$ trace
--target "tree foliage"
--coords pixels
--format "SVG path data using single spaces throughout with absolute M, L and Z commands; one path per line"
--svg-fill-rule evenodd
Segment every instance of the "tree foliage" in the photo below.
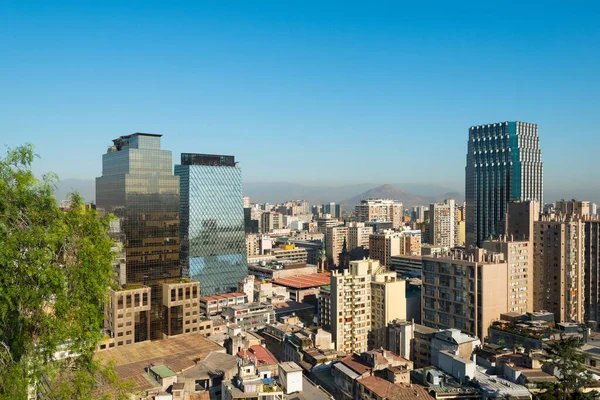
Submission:
M 585 359 L 583 355 L 578 351 L 583 345 L 577 337 L 572 336 L 568 337 L 561 337 L 560 340 L 550 343 L 546 351 L 547 355 L 544 364 L 553 368 L 558 378 L 558 382 L 548 385 L 545 391 L 538 396 L 539 399 L 579 399 L 596 398 L 594 393 L 584 393 L 580 390 L 591 383 L 591 378 L 587 373 L 584 365 Z
M 103 375 L 111 372 L 95 362 L 93 353 L 102 333 L 103 307 L 112 278 L 113 243 L 108 234 L 109 218 L 99 218 L 95 210 L 86 208 L 81 197 L 75 193 L 71 197 L 71 208 L 65 212 L 59 209 L 53 196 L 53 187 L 56 177 L 50 173 L 37 180 L 30 168 L 35 156 L 32 144 L 8 151 L 5 157 L 0 159 L 0 398 L 20 399 L 26 397 L 28 387 L 51 381 L 56 398 L 94 398 L 90 395 L 101 386 Z M 62 349 L 78 356 L 57 361 L 55 354 Z M 62 395 L 60 387 L 65 387 L 69 390 Z

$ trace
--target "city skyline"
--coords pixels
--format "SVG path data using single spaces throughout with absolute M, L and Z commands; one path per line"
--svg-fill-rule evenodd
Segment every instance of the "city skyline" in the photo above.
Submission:
M 37 172 L 54 171 L 62 178 L 90 179 L 99 174 L 99 153 L 108 145 L 106 138 L 140 132 L 163 133 L 164 147 L 177 154 L 193 150 L 214 154 L 235 154 L 244 169 L 244 182 L 285 182 L 308 184 L 371 182 L 375 174 L 380 184 L 402 181 L 400 169 L 410 165 L 412 180 L 446 185 L 464 191 L 462 175 L 469 126 L 522 119 L 539 125 L 546 161 L 545 191 L 558 189 L 594 200 L 574 192 L 588 187 L 600 162 L 592 154 L 595 125 L 598 53 L 588 51 L 598 45 L 599 31 L 593 17 L 598 5 L 583 8 L 521 6 L 499 29 L 471 22 L 477 18 L 490 19 L 499 11 L 495 6 L 464 4 L 450 11 L 445 6 L 401 8 L 388 4 L 369 7 L 348 4 L 343 10 L 328 5 L 293 7 L 272 3 L 250 10 L 248 6 L 190 5 L 166 9 L 157 4 L 143 8 L 116 4 L 112 9 L 83 4 L 50 9 L 35 3 L 7 5 L 4 24 L 13 45 L 0 44 L 6 61 L 0 81 L 3 87 L 0 129 L 6 134 L 0 144 L 13 147 L 27 140 L 35 144 L 41 159 L 35 166 Z M 78 137 L 80 151 L 66 153 L 60 137 Z M 377 163 L 364 155 L 363 141 L 365 137 L 378 145 L 369 149 L 377 154 Z M 285 165 L 290 168 L 265 168 L 266 161 L 271 165 Z M 139 24 L 128 24 L 134 14 Z

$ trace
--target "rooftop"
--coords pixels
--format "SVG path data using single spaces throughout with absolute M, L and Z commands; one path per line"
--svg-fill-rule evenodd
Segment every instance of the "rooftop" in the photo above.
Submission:
M 150 368 L 151 371 L 162 378 L 165 378 L 170 377 L 175 375 L 177 374 L 167 367 L 163 365 L 158 365 Z
M 282 362 L 278 365 L 280 365 L 281 369 L 285 371 L 286 373 L 295 372 L 299 372 L 303 371 L 301 367 L 297 364 L 294 362 Z
M 226 293 L 210 296 L 201 297 L 200 300 L 202 301 L 206 301 L 219 300 L 233 298 L 245 296 L 247 295 L 245 293 L 237 292 L 233 292 L 231 293 Z
M 243 350 L 237 353 L 237 356 L 243 359 L 246 358 L 253 361 L 256 360 L 257 366 L 258 367 L 266 365 L 272 365 L 277 364 L 277 361 L 270 352 L 263 347 L 259 345 L 254 345 L 249 347 L 246 351 Z
M 289 287 L 297 289 L 304 289 L 321 286 L 328 285 L 330 284 L 330 273 L 317 273 L 315 274 L 310 274 L 306 275 L 275 279 L 273 283 L 283 286 Z
M 198 334 L 188 334 L 157 341 L 148 341 L 106 350 L 96 353 L 96 357 L 103 363 L 107 363 L 111 358 L 115 363 L 115 370 L 120 379 L 124 381 L 131 379 L 139 390 L 149 389 L 153 386 L 144 377 L 145 370 L 150 364 L 163 365 L 176 373 L 194 367 L 196 359 L 203 359 L 210 353 L 214 351 L 224 351 L 223 347 Z
M 384 399 L 406 400 L 418 398 L 421 399 L 433 399 L 426 390 L 425 388 L 419 385 L 401 386 L 390 382 L 382 378 L 375 376 L 370 376 L 358 380 L 359 384 L 367 388 L 378 396 Z

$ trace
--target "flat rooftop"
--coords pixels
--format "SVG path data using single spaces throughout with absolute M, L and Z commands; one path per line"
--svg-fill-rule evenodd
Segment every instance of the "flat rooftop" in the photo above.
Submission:
M 209 301 L 226 299 L 239 297 L 246 296 L 246 294 L 245 293 L 237 292 L 234 292 L 230 293 L 226 293 L 210 296 L 201 297 L 200 300 Z
M 199 334 L 188 334 L 157 341 L 150 341 L 133 344 L 97 352 L 95 356 L 104 364 L 114 359 L 116 372 L 121 380 L 132 380 L 138 390 L 148 389 L 153 387 L 152 383 L 145 378 L 145 370 L 150 364 L 161 365 L 176 373 L 184 371 L 196 365 L 194 360 L 198 359 L 202 360 L 214 351 L 225 352 L 225 349 Z
M 330 273 L 315 273 L 317 274 L 312 274 L 282 278 L 276 279 L 272 282 L 279 285 L 297 289 L 305 289 L 313 287 L 325 286 L 330 284 Z

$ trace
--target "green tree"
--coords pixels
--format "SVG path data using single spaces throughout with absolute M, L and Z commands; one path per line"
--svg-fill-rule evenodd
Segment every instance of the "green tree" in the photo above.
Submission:
M 105 375 L 112 376 L 111 365 L 103 367 L 94 360 L 93 353 L 102 334 L 103 308 L 108 289 L 112 282 L 113 241 L 108 236 L 109 218 L 99 218 L 96 211 L 85 207 L 82 198 L 76 194 L 71 195 L 72 206 L 66 213 L 59 209 L 53 196 L 53 189 L 56 177 L 50 173 L 37 180 L 30 168 L 35 156 L 32 144 L 10 150 L 0 161 L 0 399 L 17 399 L 26 398 L 28 388 L 32 385 L 42 389 L 43 383 L 50 383 L 51 390 L 57 398 L 97 398 L 92 394 L 98 391 L 107 392 L 102 386 L 106 382 Z M 55 353 L 62 348 L 77 356 L 56 361 Z
M 571 337 L 563 337 L 559 340 L 551 343 L 546 350 L 547 355 L 544 364 L 553 367 L 558 376 L 558 382 L 547 386 L 545 391 L 537 397 L 541 399 L 579 399 L 594 398 L 592 394 L 583 394 L 580 389 L 591 383 L 591 377 L 586 373 L 586 369 L 584 365 L 585 359 L 583 355 L 578 351 L 583 345 L 577 337 L 569 336 Z

